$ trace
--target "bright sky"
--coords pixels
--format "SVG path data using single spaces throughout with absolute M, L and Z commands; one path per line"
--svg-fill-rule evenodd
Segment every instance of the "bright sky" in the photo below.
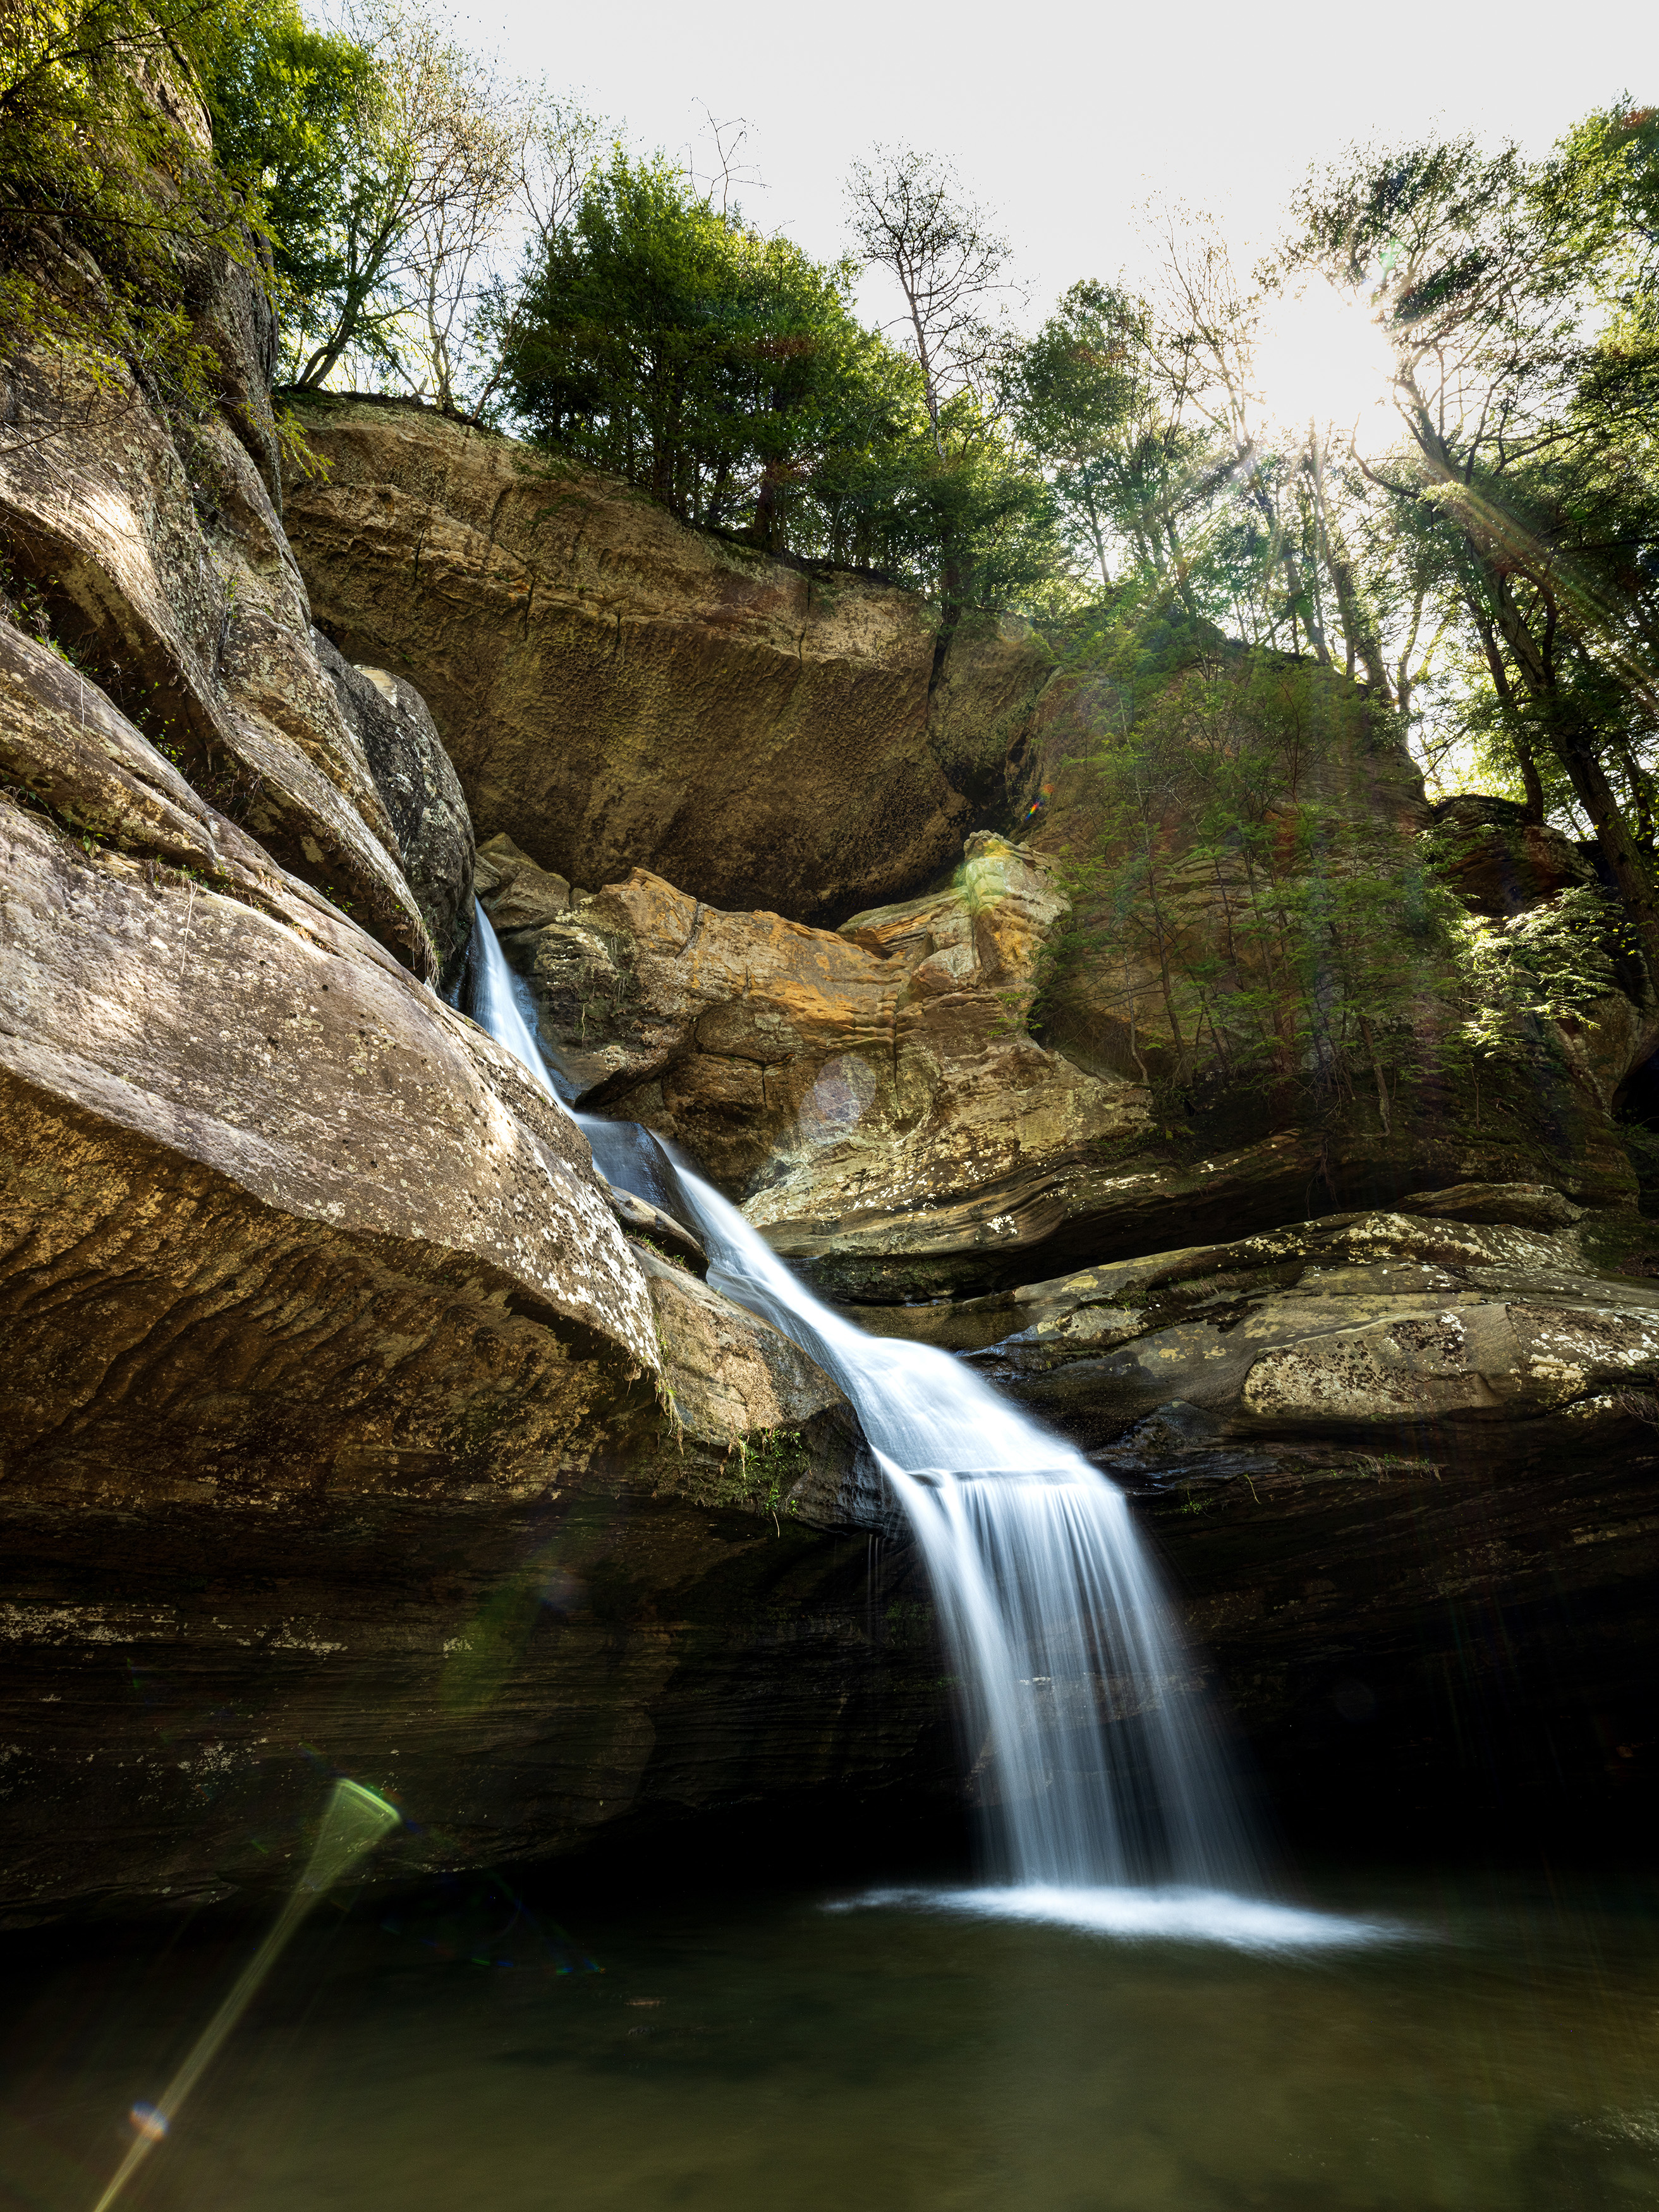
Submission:
M 694 147 L 706 168 L 708 135 L 698 102 L 752 126 L 744 155 L 765 180 L 740 195 L 748 216 L 827 258 L 842 246 L 840 186 L 848 162 L 878 139 L 901 139 L 951 157 L 969 191 L 994 207 L 1014 246 L 1017 272 L 1030 287 L 1033 319 L 1075 278 L 1135 270 L 1132 209 L 1156 191 L 1215 210 L 1237 248 L 1267 241 L 1278 210 L 1309 162 L 1372 135 L 1394 139 L 1431 125 L 1542 149 L 1578 115 L 1622 91 L 1659 100 L 1659 6 L 1655 0 L 1428 0 L 1381 9 L 1338 0 L 1147 0 L 1130 9 L 1048 0 L 994 8 L 983 1 L 853 0 L 782 8 L 757 0 L 624 0 L 624 4 L 547 6 L 544 0 L 456 0 L 468 43 L 497 47 L 512 70 L 576 92 L 647 146 Z M 890 312 L 866 292 L 866 313 Z

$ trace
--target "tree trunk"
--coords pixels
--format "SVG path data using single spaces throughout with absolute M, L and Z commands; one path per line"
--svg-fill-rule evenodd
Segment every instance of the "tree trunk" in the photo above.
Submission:
M 1545 800 L 1534 754 L 1521 725 L 1520 710 L 1490 621 L 1482 605 L 1471 594 L 1469 604 L 1500 704 L 1526 793 L 1527 821 L 1540 825 L 1545 818 Z
M 1552 664 L 1515 602 L 1507 576 L 1466 531 L 1466 543 L 1476 567 L 1495 625 L 1510 651 L 1551 748 L 1568 777 L 1600 843 L 1601 852 L 1636 931 L 1647 966 L 1650 1004 L 1659 976 L 1659 884 L 1625 817 L 1602 765 L 1595 737 L 1575 703 L 1561 694 Z

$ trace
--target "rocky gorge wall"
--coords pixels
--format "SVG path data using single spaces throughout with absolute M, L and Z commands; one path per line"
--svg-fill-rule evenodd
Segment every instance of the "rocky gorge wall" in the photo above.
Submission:
M 1453 1794 L 1476 1715 L 1506 1711 L 1505 1771 L 1582 1774 L 1604 1796 L 1639 1794 L 1658 1752 L 1629 1714 L 1651 1567 L 1655 1251 L 1607 1108 L 1643 1035 L 1610 1005 L 1596 1058 L 1567 1040 L 1482 1127 L 1433 1097 L 1395 1120 L 1243 1121 L 1226 1145 L 1171 1123 L 1157 1065 L 1125 1051 L 1109 993 L 1043 1014 L 1091 802 L 1073 772 L 1084 710 L 1027 625 L 978 617 L 945 641 L 913 594 L 787 565 L 684 528 L 623 489 L 413 407 L 330 398 L 301 418 L 310 450 L 278 473 L 268 318 L 251 270 L 216 269 L 194 293 L 223 392 L 207 417 L 177 420 L 130 376 L 96 398 L 25 353 L 7 359 L 0 476 L 7 616 L 0 625 L 0 1304 L 5 1316 L 0 1917 L 180 1904 L 281 1880 L 330 1768 L 399 1796 L 406 1869 L 531 1857 L 702 1812 L 789 1798 L 849 1821 L 902 1803 L 959 1804 L 963 1789 L 927 1589 L 841 1393 L 802 1353 L 707 1285 L 676 1225 L 599 1176 L 574 1123 L 441 992 L 459 979 L 475 884 L 575 1098 L 684 1146 L 783 1254 L 870 1328 L 960 1351 L 1131 1487 L 1283 1808 L 1312 1795 L 1308 1767 L 1346 1746 L 1355 1814 Z M 1408 760 L 1385 735 L 1355 751 L 1333 790 L 1407 842 L 1425 818 Z
M 890 1793 L 949 1731 L 928 1640 L 872 1632 L 867 1532 L 857 1524 L 869 1458 L 841 1394 L 787 1342 L 629 1234 L 637 1213 L 595 1173 L 586 1140 L 515 1060 L 438 995 L 471 934 L 473 835 L 465 799 L 422 696 L 377 654 L 351 663 L 319 631 L 283 528 L 269 382 L 272 330 L 252 264 L 196 271 L 198 336 L 220 364 L 221 405 L 205 416 L 170 413 L 117 362 L 98 376 L 15 350 L 5 362 L 0 464 L 0 1300 L 9 1352 L 0 1449 L 7 1574 L 0 1618 L 0 1919 L 196 1901 L 283 1880 L 331 1767 L 390 1790 L 410 1809 L 408 1867 L 477 1863 L 567 1846 L 598 1827 L 768 1795 Z
M 838 573 L 806 573 L 731 540 L 685 528 L 644 495 L 611 479 L 413 405 L 317 395 L 298 410 L 313 460 L 288 472 L 288 514 L 317 619 L 350 658 L 385 657 L 417 686 L 444 728 L 482 839 L 506 831 L 543 868 L 596 885 L 645 866 L 692 897 L 724 908 L 764 904 L 812 923 L 904 895 L 958 857 L 965 834 L 1002 810 L 1008 762 L 1050 668 L 1025 623 L 976 616 L 944 648 L 920 595 Z
M 574 839 L 549 866 L 532 802 L 484 843 L 479 890 L 536 1004 L 543 1039 L 586 1109 L 637 1119 L 687 1148 L 783 1253 L 868 1328 L 959 1350 L 1127 1486 L 1158 1541 L 1280 1804 L 1410 1833 L 1437 1800 L 1489 1819 L 1510 1792 L 1534 1805 L 1570 1770 L 1592 1803 L 1649 1802 L 1654 1753 L 1632 1714 L 1626 1664 L 1641 1665 L 1659 1337 L 1647 1275 L 1656 1249 L 1608 1105 L 1648 1041 L 1649 1014 L 1617 988 L 1482 1099 L 1425 1080 L 1390 1121 L 1361 1090 L 1337 1115 L 1250 1122 L 1225 1096 L 1206 1127 L 1170 1127 L 1155 975 L 1107 953 L 1104 987 L 1036 1000 L 1098 813 L 1079 732 L 1090 707 L 1031 640 L 1027 684 L 999 688 L 1005 830 L 971 831 L 957 866 L 827 929 L 769 881 L 778 910 L 739 912 L 675 882 L 650 841 L 614 880 Z M 1474 913 L 1513 917 L 1595 873 L 1555 831 L 1512 835 L 1497 801 L 1431 809 L 1400 743 L 1337 678 L 1311 688 L 1316 724 L 1297 739 L 1291 790 L 1403 854 L 1449 818 L 1466 834 L 1451 878 Z M 343 598 L 333 532 L 295 518 L 301 561 Z M 354 469 L 377 483 L 403 466 L 404 433 L 373 459 L 368 413 L 353 416 Z M 1216 927 L 1212 863 L 1198 857 L 1182 926 Z M 681 712 L 714 717 L 720 688 L 686 676 Z M 1143 1019 L 1133 1054 L 1122 1018 L 1124 965 Z M 455 507 L 453 444 L 441 504 Z M 1303 1762 L 1345 1776 L 1327 1791 Z

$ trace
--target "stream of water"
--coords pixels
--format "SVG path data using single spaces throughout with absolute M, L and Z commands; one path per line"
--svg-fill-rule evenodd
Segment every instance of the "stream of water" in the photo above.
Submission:
M 814 1297 L 733 1206 L 638 1126 L 576 1115 L 607 1178 L 672 1211 L 702 1237 L 713 1285 L 775 1326 L 835 1377 L 848 1398 L 922 1548 L 957 1680 L 964 1742 L 983 1809 L 988 1884 L 957 1898 L 962 1908 L 1073 1921 L 1091 1927 L 1158 1924 L 1173 1933 L 1223 1932 L 1245 1915 L 1282 1915 L 1287 1940 L 1329 1940 L 1331 1923 L 1262 1900 L 1262 1873 L 1219 1758 L 1212 1712 L 1121 1492 L 1064 1442 L 1045 1432 L 956 1358 L 928 1346 L 868 1335 Z M 536 1042 L 532 1008 L 480 907 L 474 951 L 473 1014 L 557 1099 L 560 1091 Z
M 745 1856 L 722 1888 L 686 1882 L 672 1845 L 652 1878 L 607 1896 L 584 1896 L 568 1866 L 548 1886 L 560 1926 L 480 1876 L 319 1914 L 300 1936 L 129 2201 L 134 2212 L 1644 2212 L 1659 2203 L 1659 1897 L 1643 1887 L 1382 1873 L 1317 1894 L 1335 1914 L 1382 1909 L 1396 1938 L 1319 1952 L 1117 1938 L 895 1904 L 837 1912 L 809 1888 L 766 1889 L 763 1861 Z M 102 1929 L 26 1952 L 0 1938 L 0 2205 L 7 2212 L 88 2212 L 131 2136 L 128 2110 L 157 2094 L 257 1941 L 269 1909 L 252 1906 L 228 1927 Z
M 1659 2212 L 1659 1893 L 1647 1878 L 1595 1885 L 1550 1875 L 1366 1874 L 1294 1906 L 1266 1893 L 1164 1599 L 1115 1488 L 945 1354 L 864 1334 L 810 1295 L 729 1206 L 640 1128 L 579 1116 L 605 1175 L 697 1227 L 720 1288 L 786 1332 L 842 1381 L 922 1545 L 963 1696 L 965 1741 L 984 1803 L 991 1881 L 924 1880 L 900 1858 L 901 1887 L 814 1886 L 811 1842 L 726 1846 L 701 1878 L 667 1830 L 642 1859 L 543 1869 L 528 1895 L 492 1869 L 319 1905 L 276 1956 L 268 1902 L 254 1895 L 222 1915 L 0 1936 L 0 2212 L 88 2212 L 208 2043 L 213 2068 L 125 2200 L 137 2212 Z M 472 1008 L 556 1097 L 513 975 L 482 922 Z M 249 1961 L 276 1960 L 220 2050 L 216 2032 L 249 1985 Z

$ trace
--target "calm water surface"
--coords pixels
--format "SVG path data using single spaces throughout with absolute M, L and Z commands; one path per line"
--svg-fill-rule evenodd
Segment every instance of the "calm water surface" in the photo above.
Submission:
M 721 2212 L 1607 2212 L 1659 2203 L 1659 1890 L 1554 1884 L 1540 1879 L 1345 1881 L 1313 1901 L 1410 1931 L 1358 1947 L 1256 1953 L 1205 1942 L 1142 1941 L 930 1910 L 907 1899 L 831 1911 L 828 1893 L 564 1908 L 563 1927 L 477 1883 L 343 1914 L 329 1905 L 298 1941 L 125 2201 L 153 2212 L 647 2212 L 687 2206 Z M 87 2212 L 130 2142 L 128 2108 L 159 2094 L 258 1932 L 173 1935 L 151 1927 L 102 1952 L 3 1954 L 5 2078 L 0 2094 L 0 2203 L 9 2212 Z

